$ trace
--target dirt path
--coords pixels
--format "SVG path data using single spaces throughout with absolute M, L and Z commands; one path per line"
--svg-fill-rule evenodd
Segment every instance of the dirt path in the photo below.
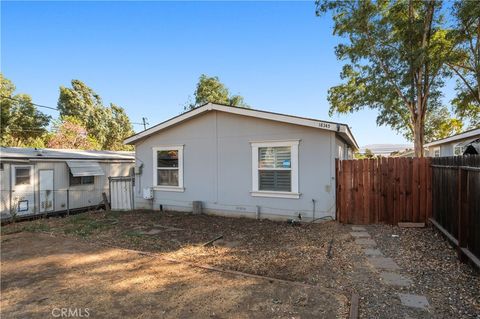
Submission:
M 120 249 L 100 247 L 72 238 L 50 236 L 46 234 L 22 232 L 10 235 L 3 235 L 1 256 L 2 279 L 1 318 L 52 318 L 65 308 L 85 314 L 92 318 L 240 318 L 326 318 L 346 317 L 348 310 L 348 301 L 345 296 L 325 289 L 274 282 L 207 271 L 165 261 L 159 258 L 141 255 Z

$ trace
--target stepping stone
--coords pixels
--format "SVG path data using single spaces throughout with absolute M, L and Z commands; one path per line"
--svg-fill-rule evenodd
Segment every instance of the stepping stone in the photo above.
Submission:
M 366 228 L 361 226 L 353 226 L 351 227 L 353 231 L 366 231 Z
M 398 270 L 401 268 L 395 262 L 392 258 L 386 257 L 370 257 L 372 258 L 367 258 L 368 262 L 373 266 L 376 268 L 388 270 Z
M 401 301 L 402 305 L 409 307 L 425 310 L 429 307 L 429 303 L 426 297 L 421 295 L 417 295 L 409 294 L 398 293 L 398 295 Z
M 379 249 L 369 248 L 365 248 L 364 251 L 365 255 L 372 257 L 382 257 L 383 255 L 383 254 Z
M 412 280 L 409 278 L 396 273 L 390 272 L 381 272 L 380 275 L 381 277 L 385 282 L 386 283 L 390 285 L 401 286 L 408 286 L 412 284 Z
M 366 232 L 350 232 L 350 235 L 356 238 L 370 238 L 370 235 Z
M 357 238 L 356 240 L 355 238 L 355 243 L 363 247 L 372 247 L 376 246 L 376 242 L 372 239 L 368 238 Z

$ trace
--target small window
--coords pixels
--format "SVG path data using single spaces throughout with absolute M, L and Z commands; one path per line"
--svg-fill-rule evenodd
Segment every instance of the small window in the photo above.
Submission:
M 183 189 L 183 146 L 173 146 L 171 147 L 157 147 L 153 149 L 154 155 L 154 186 L 160 187 L 165 187 L 165 190 L 174 189 Z
M 31 182 L 30 172 L 30 168 L 28 167 L 19 167 L 15 168 L 15 185 L 29 185 Z
M 178 162 L 178 150 L 170 150 L 166 151 L 157 151 L 157 185 L 162 186 L 178 186 L 178 169 L 179 171 Z
M 461 145 L 458 144 L 454 146 L 454 154 L 455 156 L 459 156 L 463 155 L 464 151 L 464 147 Z
M 440 157 L 440 148 L 436 148 L 434 151 L 434 157 Z
M 74 177 L 70 172 L 70 186 L 95 184 L 94 183 L 94 176 L 82 176 Z
M 252 166 L 253 170 L 252 175 L 252 196 L 276 197 L 299 198 L 298 187 L 298 141 L 288 141 L 284 142 L 276 141 L 266 142 L 252 143 L 252 157 L 253 161 Z

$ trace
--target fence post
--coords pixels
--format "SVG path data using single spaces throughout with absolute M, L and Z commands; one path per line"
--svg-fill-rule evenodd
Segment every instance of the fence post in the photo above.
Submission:
M 69 189 L 67 189 L 67 215 L 68 217 L 70 213 L 69 198 Z
M 468 225 L 467 217 L 467 213 L 464 208 L 464 202 L 463 200 L 464 194 L 467 190 L 467 186 L 465 182 L 467 181 L 466 176 L 467 172 L 465 172 L 460 166 L 457 171 L 458 171 L 458 193 L 457 197 L 458 201 L 458 245 L 457 250 L 458 258 L 463 262 L 465 261 L 465 257 L 461 249 L 463 247 L 467 247 L 467 223 Z

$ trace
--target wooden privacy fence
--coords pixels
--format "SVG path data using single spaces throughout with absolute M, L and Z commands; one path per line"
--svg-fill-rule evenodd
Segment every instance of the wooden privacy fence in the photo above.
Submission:
M 434 158 L 432 161 L 432 167 L 433 171 L 432 178 L 433 188 L 432 192 L 433 200 L 433 215 L 430 221 L 441 231 L 458 247 L 459 256 L 462 260 L 465 255 L 480 267 L 480 155 L 474 156 L 450 157 Z
M 399 222 L 426 222 L 431 216 L 432 211 L 431 158 L 381 158 L 377 159 L 349 160 L 336 160 L 336 208 L 337 220 L 343 223 L 364 224 L 386 223 L 395 225 Z

